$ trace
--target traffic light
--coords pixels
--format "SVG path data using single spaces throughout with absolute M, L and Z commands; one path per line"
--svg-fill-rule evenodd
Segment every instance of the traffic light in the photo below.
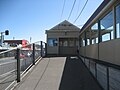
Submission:
M 5 32 L 5 35 L 9 35 L 9 31 L 7 29 Z

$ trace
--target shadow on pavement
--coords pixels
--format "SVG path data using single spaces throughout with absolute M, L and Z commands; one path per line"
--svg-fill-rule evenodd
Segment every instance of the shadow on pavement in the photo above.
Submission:
M 64 69 L 61 81 L 59 88 L 59 90 L 104 90 L 102 89 L 101 88 L 91 75 L 90 73 L 84 65 L 81 60 L 76 57 L 67 57 L 67 58 Z

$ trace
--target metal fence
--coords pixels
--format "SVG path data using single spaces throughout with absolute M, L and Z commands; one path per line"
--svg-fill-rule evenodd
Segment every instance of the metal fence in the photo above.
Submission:
M 98 60 L 96 60 L 94 59 L 81 56 L 80 57 L 86 66 L 90 71 L 96 79 L 100 85 L 101 85 L 104 90 L 120 90 L 120 66 L 115 65 L 110 63 Z
M 46 54 L 45 47 L 46 49 L 45 44 L 47 44 L 41 41 L 34 43 L 26 46 L 26 47 L 17 48 L 12 50 L 8 50 L 1 52 L 0 53 L 0 90 L 4 90 L 14 81 L 20 82 L 21 78 L 21 76 L 23 76 L 27 71 L 29 69 L 34 65 L 35 65 L 36 62 L 46 55 L 45 52 Z
M 0 90 L 4 90 L 10 83 L 17 79 L 17 72 L 16 74 L 17 66 L 17 59 L 16 61 L 15 56 L 16 50 L 14 49 L 15 50 L 11 50 L 5 51 L 0 53 Z

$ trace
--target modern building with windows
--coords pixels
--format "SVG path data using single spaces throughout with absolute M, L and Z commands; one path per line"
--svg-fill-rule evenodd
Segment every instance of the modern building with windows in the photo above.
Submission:
M 79 55 L 85 64 L 93 75 L 98 81 L 101 86 L 102 86 L 103 90 L 119 90 L 120 88 L 120 0 L 104 0 L 103 2 L 97 9 L 85 24 L 81 29 L 79 37 L 80 46 L 79 49 Z
M 94 13 L 91 17 L 82 28 L 80 32 L 79 39 L 80 37 L 80 55 L 87 57 L 96 59 L 119 65 L 120 65 L 120 55 L 118 55 L 120 52 L 119 48 L 120 40 L 120 1 L 118 0 L 105 0 Z
M 78 41 L 79 41 L 78 39 L 80 28 L 79 28 L 76 26 L 65 20 L 65 21 L 62 22 L 49 30 L 46 30 L 47 38 L 47 54 L 50 55 L 76 55 L 79 44 Z

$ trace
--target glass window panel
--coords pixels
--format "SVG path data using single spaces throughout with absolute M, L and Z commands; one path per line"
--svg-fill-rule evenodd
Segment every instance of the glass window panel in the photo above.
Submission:
M 98 37 L 97 37 L 95 42 L 98 43 Z
M 85 46 L 85 40 L 83 38 L 82 43 L 83 41 L 83 46 Z
M 49 38 L 48 41 L 48 46 L 57 46 L 57 39 L 53 38 Z
M 98 23 L 95 23 L 91 28 L 91 30 L 98 30 Z
M 64 41 L 63 42 L 63 46 L 68 46 L 68 41 L 66 40 Z
M 91 36 L 92 44 L 98 43 L 98 31 L 99 33 L 98 27 L 98 23 L 95 23 L 91 28 Z
M 80 44 L 82 44 L 79 46 L 83 47 L 81 46 L 85 46 L 85 37 L 84 33 L 83 33 L 80 38 L 81 42 Z
M 61 40 L 60 42 L 59 40 L 59 46 L 62 46 L 63 45 Z
M 69 42 L 69 46 L 74 46 L 74 41 L 76 41 L 71 39 Z
M 75 40 L 75 46 L 79 46 L 79 41 L 77 40 L 79 39 Z
M 91 33 L 90 30 L 87 30 L 86 33 L 86 37 L 87 45 L 91 45 L 90 44 Z
M 101 20 L 100 21 L 100 29 L 101 27 L 100 33 L 102 40 L 103 41 L 107 41 L 113 39 L 114 35 L 113 37 L 113 12 L 112 11 L 110 12 Z
M 87 45 L 90 45 L 90 39 L 87 39 Z
M 119 38 L 120 38 L 120 6 L 119 4 L 116 8 L 116 37 Z

